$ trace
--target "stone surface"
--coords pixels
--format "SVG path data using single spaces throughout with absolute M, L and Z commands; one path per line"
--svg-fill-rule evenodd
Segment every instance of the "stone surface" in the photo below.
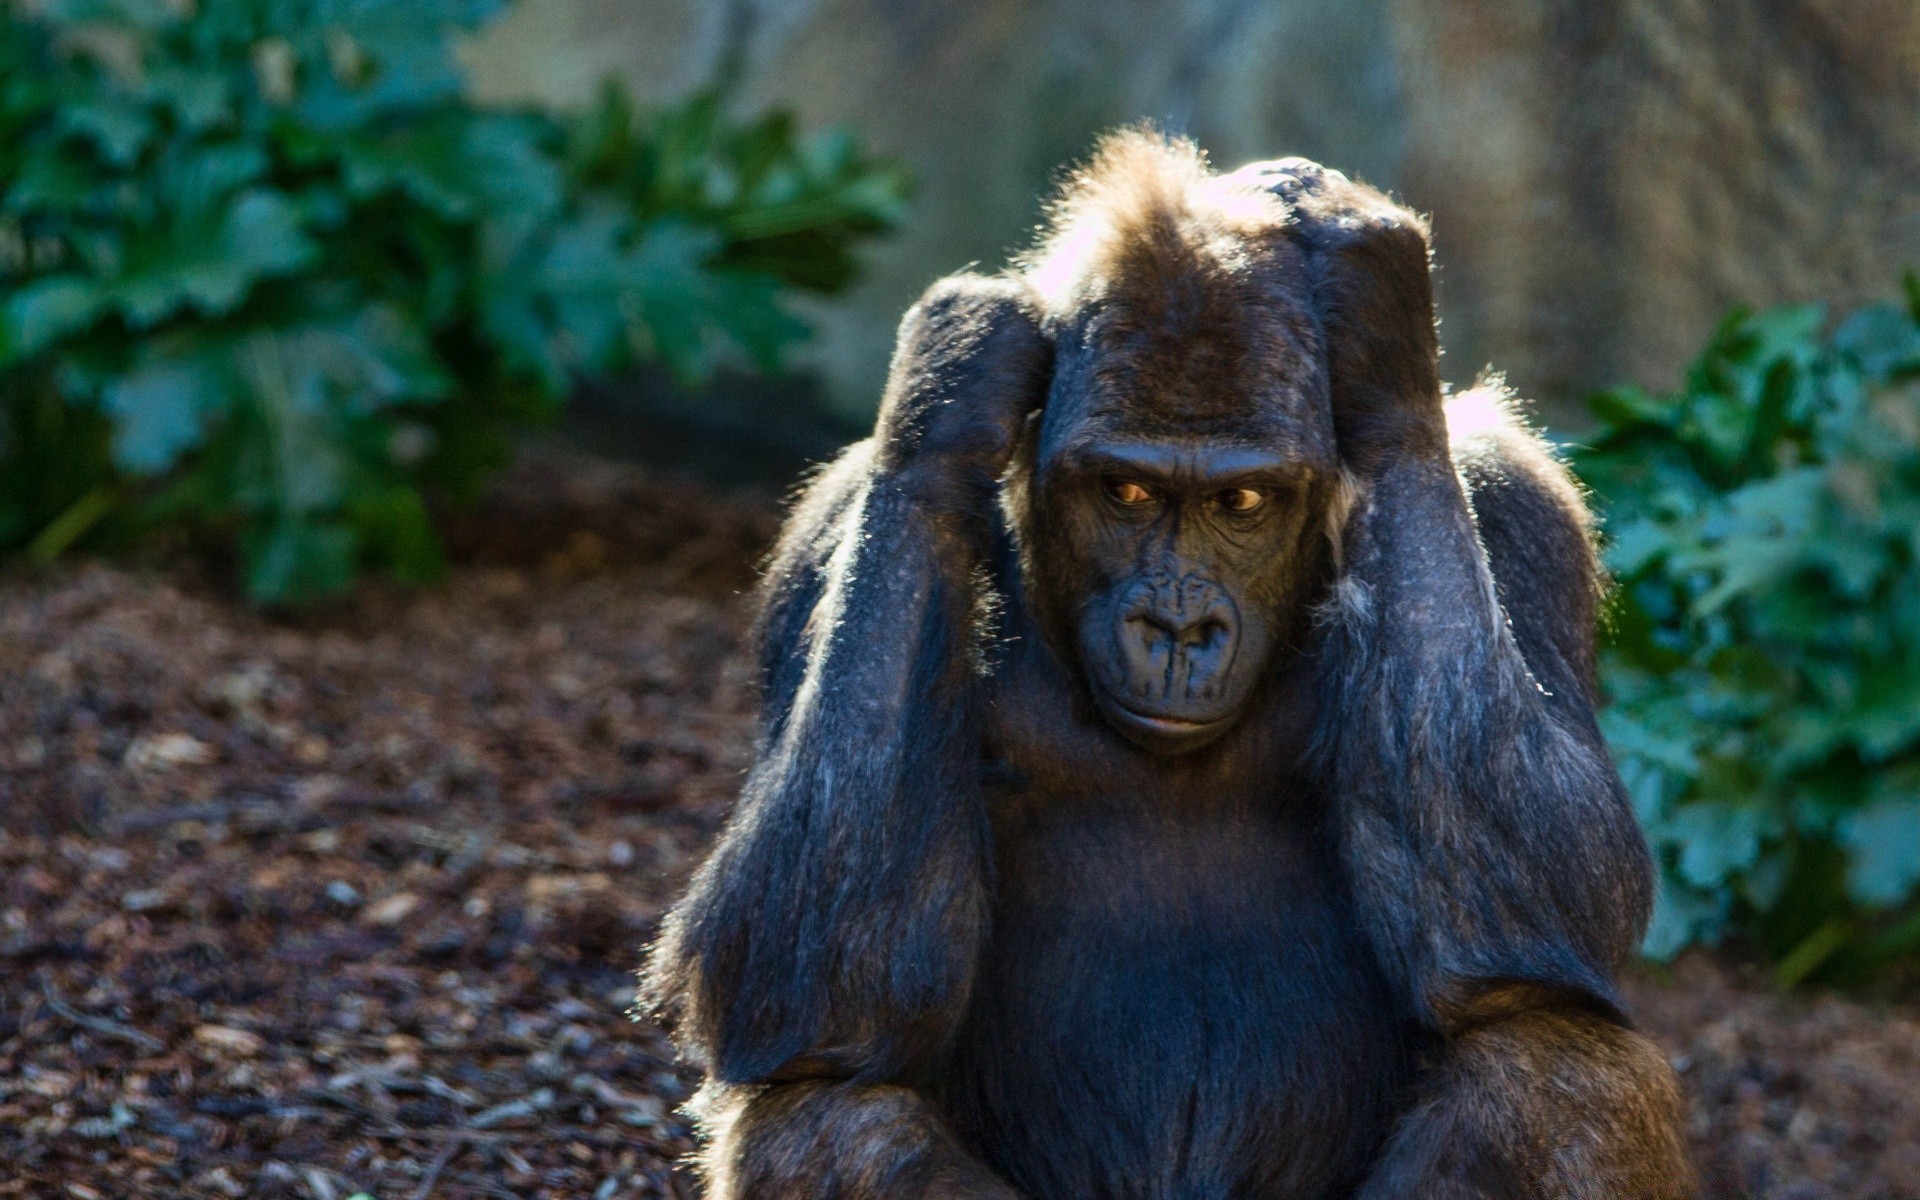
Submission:
M 1408 127 L 1400 180 L 1408 197 L 1434 213 L 1450 374 L 1459 377 L 1492 360 L 1528 390 L 1563 402 L 1611 380 L 1667 386 L 1728 307 L 1825 300 L 1840 308 L 1896 294 L 1902 269 L 1920 268 L 1920 7 L 1907 0 L 1777 0 L 1759 4 L 1710 0 L 1402 0 L 1394 11 Z
M 789 103 L 809 122 L 845 121 L 916 170 L 922 185 L 912 226 L 871 256 L 872 272 L 849 301 L 821 309 L 812 357 L 845 412 L 871 411 L 898 312 L 935 276 L 974 263 L 994 267 L 1025 241 L 1053 175 L 1105 128 L 1143 118 L 1194 134 L 1223 166 L 1258 157 L 1304 153 L 1391 188 L 1435 217 L 1448 376 L 1461 383 L 1494 362 L 1556 418 L 1576 419 L 1587 388 L 1624 379 L 1665 386 L 1729 305 L 1827 299 L 1844 305 L 1894 292 L 1902 267 L 1920 264 L 1920 12 L 1912 0 L 1202 0 L 732 0 L 527 0 L 472 53 L 486 94 L 581 101 L 608 71 L 628 77 L 643 96 L 670 97 L 738 63 L 744 104 Z

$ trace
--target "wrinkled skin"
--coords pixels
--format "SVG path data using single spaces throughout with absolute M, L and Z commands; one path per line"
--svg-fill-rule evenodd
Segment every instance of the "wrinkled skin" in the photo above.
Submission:
M 1339 477 L 1329 429 L 1310 439 L 1263 436 L 1247 422 L 1230 434 L 1169 439 L 1135 422 L 1127 397 L 1050 406 L 1039 427 L 1033 502 L 1048 518 L 1029 525 L 1030 558 L 1045 558 L 1049 594 L 1072 603 L 1072 611 L 1049 611 L 1063 658 L 1077 658 L 1098 709 L 1125 738 L 1152 752 L 1185 753 L 1216 739 L 1244 712 L 1281 648 L 1297 643 L 1311 588 L 1325 572 L 1325 520 Z M 1096 343 L 1092 354 L 1112 353 Z
M 649 992 L 709 1081 L 700 1098 L 710 1196 L 1222 1200 L 1677 1198 L 1689 1193 L 1671 1068 L 1627 1023 L 1610 975 L 1645 926 L 1647 854 L 1592 720 L 1595 574 L 1580 498 L 1557 463 L 1485 392 L 1442 403 L 1423 223 L 1379 193 L 1296 159 L 1211 177 L 1184 148 L 1130 134 L 1112 141 L 1068 191 L 1052 240 L 1019 276 L 943 280 L 906 316 L 875 435 L 820 475 L 798 506 L 769 570 L 761 644 L 765 691 L 758 757 L 726 833 L 668 921 L 650 962 Z

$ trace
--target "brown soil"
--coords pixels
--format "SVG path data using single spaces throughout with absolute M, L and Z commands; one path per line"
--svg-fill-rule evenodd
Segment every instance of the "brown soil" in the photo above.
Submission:
M 724 813 L 745 762 L 753 701 L 742 649 L 745 586 L 775 521 L 767 499 L 719 495 L 603 464 L 546 458 L 521 467 L 453 535 L 460 563 L 441 586 L 412 594 L 370 584 L 339 609 L 288 622 L 252 613 L 181 573 L 140 574 L 89 564 L 0 581 L 0 1156 L 0 1196 L 384 1198 L 694 1196 L 670 1165 L 691 1145 L 675 1110 L 689 1084 L 658 1029 L 628 1017 L 632 970 L 661 910 Z M 1782 999 L 1705 959 L 1632 983 L 1646 1026 L 1673 1052 L 1694 1095 L 1693 1133 L 1711 1196 L 1920 1198 L 1920 1026 L 1913 1011 L 1873 1011 L 1835 999 Z
M 1708 1196 L 1762 1200 L 1911 1200 L 1920 1196 L 1920 1011 L 1911 1006 L 1874 1008 L 1826 995 L 1782 996 L 1765 985 L 1759 973 L 1694 955 L 1657 980 L 1650 972 L 1630 980 L 1628 989 L 1641 1026 L 1668 1050 L 1686 1085 L 1691 1105 L 1690 1132 Z

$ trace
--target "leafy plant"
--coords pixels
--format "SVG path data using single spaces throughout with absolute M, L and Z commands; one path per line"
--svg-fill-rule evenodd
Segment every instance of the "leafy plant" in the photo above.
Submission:
M 1648 951 L 1662 958 L 1688 944 L 1741 935 L 1775 958 L 1780 981 L 1857 977 L 1920 946 L 1920 281 L 1908 277 L 1906 303 L 1869 306 L 1828 331 L 1820 308 L 1733 313 L 1715 333 L 1678 393 L 1656 397 L 1627 387 L 1594 397 L 1600 430 L 1574 461 L 1604 503 L 1607 562 L 1622 584 L 1602 668 L 1613 703 L 1602 720 L 1665 872 Z
M 467 100 L 454 42 L 501 11 L 491 0 L 45 0 L 30 9 L 0 3 L 0 548 L 50 558 L 82 539 L 107 540 L 163 524 L 229 537 L 240 551 L 247 592 L 263 602 L 295 602 L 339 590 L 367 566 L 418 580 L 439 565 L 428 496 L 467 496 L 504 457 L 511 428 L 550 413 L 579 378 L 653 359 L 694 380 L 731 352 L 769 368 L 805 329 L 785 304 L 793 290 L 837 291 L 854 276 L 851 247 L 900 219 L 906 182 L 897 168 L 864 155 L 843 132 L 803 138 L 782 114 L 739 124 L 713 93 L 655 112 L 637 112 L 616 89 L 579 118 L 476 107 Z

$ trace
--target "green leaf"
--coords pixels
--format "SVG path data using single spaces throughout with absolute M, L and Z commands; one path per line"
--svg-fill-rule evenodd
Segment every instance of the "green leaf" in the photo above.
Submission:
M 1781 360 L 1802 362 L 1812 358 L 1825 317 L 1825 306 L 1817 304 L 1775 308 L 1752 316 L 1745 323 L 1745 331 L 1755 342 L 1749 357 L 1758 364 L 1769 364 Z
M 444 568 L 444 561 L 429 511 L 418 490 L 408 487 L 396 487 L 364 498 L 354 506 L 350 516 L 368 559 L 384 565 L 391 576 L 404 583 L 424 583 L 438 577 Z
M 1805 468 L 1745 486 L 1731 493 L 1705 532 L 1713 541 L 1700 549 L 1674 555 L 1678 570 L 1704 570 L 1719 576 L 1712 587 L 1697 600 L 1697 611 L 1709 615 L 1737 596 L 1774 583 L 1802 562 L 1802 540 L 1815 526 L 1826 489 L 1824 474 L 1813 468 Z
M 1628 520 L 1610 528 L 1604 551 L 1607 567 L 1619 577 L 1636 576 L 1672 549 L 1673 541 L 1670 532 L 1655 522 L 1646 520 Z
M 1775 824 L 1768 814 L 1753 806 L 1737 807 L 1721 803 L 1695 803 L 1677 809 L 1668 817 L 1662 833 L 1681 847 L 1678 865 L 1680 876 L 1695 887 L 1710 888 L 1720 885 L 1732 875 L 1753 865 L 1759 857 L 1762 837 Z
M 1801 552 L 1808 565 L 1819 566 L 1849 599 L 1868 602 L 1880 581 L 1898 567 L 1898 560 L 1891 546 L 1877 540 L 1856 538 L 1840 535 L 1812 538 Z
M 105 183 L 97 171 L 80 157 L 51 150 L 42 150 L 27 156 L 5 188 L 5 210 L 13 214 L 46 213 L 61 215 L 84 214 L 102 206 L 102 191 Z
M 1595 406 L 1604 426 L 1573 459 L 1605 500 L 1609 563 L 1626 582 L 1603 663 L 1606 689 L 1616 701 L 1601 723 L 1665 869 L 1653 951 L 1740 931 L 1778 955 L 1782 983 L 1853 970 L 1876 955 L 1920 953 L 1920 942 L 1889 941 L 1870 912 L 1913 903 L 1920 876 L 1920 603 L 1920 396 L 1911 382 L 1920 371 L 1920 311 L 1884 304 L 1853 314 L 1828 335 L 1817 308 L 1728 316 L 1672 397 L 1615 393 Z
M 180 7 L 165 0 L 40 0 L 39 8 L 44 15 L 61 21 L 82 24 L 102 23 L 127 25 L 142 31 L 158 31 L 177 25 L 182 17 Z
M 513 429 L 551 413 L 581 377 L 656 359 L 690 381 L 732 355 L 771 370 L 804 329 L 787 308 L 795 290 L 836 291 L 856 275 L 854 248 L 901 217 L 908 183 L 897 165 L 866 155 L 844 130 L 808 138 L 784 111 L 741 121 L 714 91 L 648 110 L 613 88 L 584 122 L 472 102 L 458 51 L 461 38 L 504 10 L 499 0 L 361 0 L 293 5 L 145 0 L 42 0 L 0 7 L 0 366 L 0 547 L 67 545 L 90 529 L 190 523 L 239 541 L 249 593 L 267 603 L 297 603 L 345 587 L 355 570 L 380 569 L 416 581 L 440 568 L 429 498 L 468 494 L 508 456 Z
M 186 64 L 166 63 L 154 67 L 147 75 L 147 90 L 150 97 L 170 110 L 183 129 L 195 133 L 205 132 L 230 122 L 234 115 L 228 80 L 224 71 Z
M 727 337 L 764 365 L 785 343 L 804 334 L 806 327 L 779 310 L 771 280 L 705 270 L 714 235 L 677 222 L 661 222 L 648 229 L 626 264 L 627 277 L 637 296 L 656 352 L 681 378 L 694 379 L 708 371 L 716 338 Z
M 217 229 L 194 225 L 156 231 L 137 245 L 128 275 L 112 291 L 130 323 L 139 328 L 152 328 L 188 304 L 209 315 L 225 315 L 242 303 L 258 280 L 301 270 L 319 254 L 318 244 L 305 233 L 299 212 L 284 195 L 269 189 L 253 189 L 236 197 Z
M 176 220 L 201 220 L 221 214 L 241 189 L 261 181 L 271 166 L 271 158 L 260 145 L 245 143 L 222 143 L 197 147 L 169 157 L 163 177 L 157 180 L 162 201 Z
M 1612 708 L 1601 713 L 1602 727 L 1609 740 L 1620 753 L 1640 758 L 1683 776 L 1692 776 L 1699 771 L 1698 756 L 1694 747 L 1686 738 L 1657 730 L 1652 723 L 1639 721 L 1621 708 Z
M 64 336 L 85 328 L 92 322 L 104 306 L 105 298 L 97 285 L 82 276 L 60 275 L 40 279 L 21 287 L 6 303 L 4 311 L 6 338 L 12 357 L 23 358 L 35 353 Z
M 1869 306 L 1852 315 L 1836 331 L 1834 340 L 1837 349 L 1853 357 L 1864 371 L 1878 379 L 1888 379 L 1920 370 L 1920 320 L 1900 305 L 1888 303 Z
M 148 143 L 154 132 L 152 124 L 144 110 L 129 98 L 103 93 L 90 100 L 61 108 L 61 123 L 66 131 L 90 140 L 109 162 L 120 167 L 131 166 Z
M 1920 665 L 1899 659 L 1882 659 L 1865 665 L 1858 671 L 1857 705 L 1839 722 L 1856 744 L 1862 757 L 1869 762 L 1883 762 L 1912 749 L 1920 736 Z
M 103 392 L 104 408 L 116 418 L 113 448 L 116 463 L 136 475 L 155 475 L 172 466 L 181 454 L 199 445 L 206 416 L 223 408 L 227 399 L 220 379 L 199 364 L 158 363 L 113 381 Z
M 318 252 L 318 246 L 304 231 L 299 210 L 283 194 L 267 189 L 255 189 L 238 196 L 229 212 L 223 232 L 228 269 L 233 275 L 253 278 L 293 272 L 309 264 Z M 209 302 L 218 305 L 226 298 L 223 292 L 220 298 L 208 297 Z
M 454 120 L 442 118 L 349 140 L 342 146 L 347 186 L 355 195 L 368 196 L 396 189 L 447 219 L 465 220 L 485 211 L 496 221 L 513 212 L 534 221 L 556 210 L 561 198 L 561 180 L 558 170 L 538 149 L 536 127 L 510 118 Z
M 1689 945 L 1699 942 L 1716 940 L 1727 919 L 1727 903 L 1713 893 L 1680 887 L 1663 875 L 1657 881 L 1653 910 L 1641 953 L 1654 961 L 1668 961 Z
M 1628 428 L 1643 424 L 1664 424 L 1672 412 L 1672 405 L 1667 401 L 1650 395 L 1635 387 L 1628 386 L 1593 392 L 1589 398 L 1589 406 L 1594 415 L 1606 424 L 1619 428 Z
M 314 522 L 290 517 L 274 524 L 248 548 L 246 586 L 250 599 L 265 605 L 296 605 L 338 594 L 351 584 L 355 570 L 358 541 L 354 530 L 343 522 Z
M 1842 840 L 1852 853 L 1848 879 L 1850 891 L 1859 902 L 1875 907 L 1889 907 L 1904 901 L 1920 882 L 1920 799 L 1880 800 L 1849 816 L 1842 826 Z

